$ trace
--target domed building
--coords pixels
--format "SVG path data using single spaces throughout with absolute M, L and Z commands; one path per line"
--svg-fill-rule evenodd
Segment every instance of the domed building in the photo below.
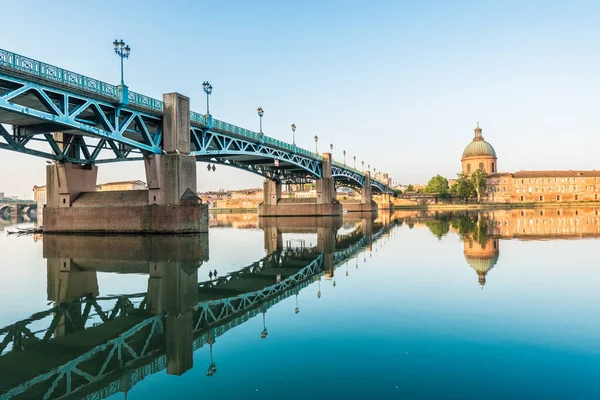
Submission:
M 478 169 L 484 170 L 488 174 L 497 173 L 497 160 L 496 153 L 492 145 L 485 141 L 482 135 L 482 130 L 477 122 L 477 126 L 474 131 L 475 133 L 474 137 L 471 143 L 469 143 L 463 152 L 461 160 L 462 164 L 462 173 L 468 175 Z
M 490 239 L 483 245 L 482 245 L 470 239 L 464 241 L 464 255 L 468 265 L 476 271 L 479 283 L 483 287 L 486 283 L 486 274 L 497 264 L 499 257 L 499 246 L 498 239 Z

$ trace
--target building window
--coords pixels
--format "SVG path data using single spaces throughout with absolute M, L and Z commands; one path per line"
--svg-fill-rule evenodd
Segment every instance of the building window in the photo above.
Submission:
M 491 172 L 494 173 L 496 172 L 495 167 L 495 162 L 492 162 L 491 165 Z
M 543 196 L 539 196 L 539 201 L 543 201 Z
M 578 200 L 578 195 L 573 196 L 575 197 L 575 200 Z
M 479 170 L 482 170 L 483 172 L 484 168 L 484 164 L 483 163 L 479 163 Z
M 557 195 L 556 198 L 557 201 L 560 201 L 560 195 Z
M 471 163 L 467 164 L 467 173 L 469 173 L 470 175 L 471 171 L 471 164 L 469 164 Z
M 596 200 L 598 200 L 598 196 L 596 193 L 594 196 L 595 201 Z
M 507 181 L 507 178 L 504 178 L 504 182 L 506 185 Z
M 523 201 L 524 199 L 524 197 L 522 196 L 520 196 L 520 201 Z

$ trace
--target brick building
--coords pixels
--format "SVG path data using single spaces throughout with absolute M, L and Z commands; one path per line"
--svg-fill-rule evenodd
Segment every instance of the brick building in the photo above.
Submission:
M 600 200 L 600 171 L 593 170 L 581 171 L 572 170 L 564 171 L 537 171 L 497 172 L 497 158 L 495 150 L 492 145 L 483 139 L 482 130 L 477 123 L 474 140 L 465 148 L 461 160 L 462 172 L 468 175 L 478 169 L 484 170 L 488 175 L 486 180 L 487 186 L 486 192 L 482 197 L 482 201 L 510 203 L 527 202 L 559 202 L 596 201 Z

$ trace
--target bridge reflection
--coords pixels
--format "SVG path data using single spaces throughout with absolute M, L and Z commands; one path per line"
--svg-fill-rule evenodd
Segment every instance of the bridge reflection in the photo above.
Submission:
M 540 240 L 574 240 L 600 237 L 600 209 L 592 207 L 558 207 L 554 208 L 513 209 L 451 212 L 411 211 L 395 211 L 391 218 L 401 224 L 406 224 L 411 227 L 418 226 L 426 227 L 439 239 L 452 232 L 458 235 L 463 243 L 465 259 L 468 265 L 476 271 L 479 284 L 483 287 L 487 281 L 487 274 L 497 265 L 500 255 L 500 241 L 505 240 L 535 241 Z
M 146 376 L 165 369 L 168 374 L 179 375 L 193 367 L 193 352 L 206 345 L 210 346 L 210 362 L 206 373 L 209 377 L 218 371 L 212 356 L 212 350 L 217 338 L 229 330 L 260 314 L 263 320 L 262 338 L 267 338 L 266 314 L 270 307 L 287 298 L 298 295 L 301 290 L 324 277 L 334 278 L 335 270 L 389 232 L 391 225 L 385 225 L 369 215 L 342 222 L 340 218 L 317 218 L 267 219 L 260 227 L 264 232 L 266 255 L 261 259 L 231 274 L 212 278 L 208 281 L 198 283 L 198 270 L 209 257 L 207 235 L 171 236 L 77 236 L 45 235 L 44 240 L 44 256 L 47 261 L 48 286 L 47 294 L 54 307 L 0 329 L 0 399 L 25 398 L 69 398 L 100 399 L 121 391 L 126 392 Z M 148 274 L 147 292 L 99 297 L 97 272 Z M 317 233 L 316 246 L 283 246 L 282 233 Z M 320 282 L 317 288 L 320 296 Z M 295 311 L 299 312 L 297 301 Z

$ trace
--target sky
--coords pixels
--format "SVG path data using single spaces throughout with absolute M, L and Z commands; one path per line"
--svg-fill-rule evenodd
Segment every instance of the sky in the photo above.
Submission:
M 310 150 L 315 148 L 313 136 L 318 134 L 320 153 L 333 144 L 333 159 L 342 160 L 342 151 L 346 149 L 348 164 L 353 156 L 380 171 L 388 172 L 396 183 L 425 183 L 436 174 L 453 178 L 460 169 L 460 158 L 479 120 L 484 138 L 496 148 L 499 171 L 554 169 L 598 169 L 600 156 L 600 121 L 596 117 L 600 99 L 600 25 L 598 19 L 600 3 L 593 1 L 356 1 L 170 1 L 119 1 L 87 2 L 64 0 L 58 8 L 41 1 L 2 0 L 3 33 L 0 37 L 1 48 L 117 85 L 120 78 L 119 60 L 111 48 L 114 38 L 123 39 L 132 47 L 131 56 L 125 63 L 125 80 L 130 90 L 160 99 L 163 93 L 179 92 L 191 98 L 191 109 L 204 113 L 206 104 L 201 82 L 208 79 L 214 87 L 210 110 L 215 118 L 258 131 L 257 105 L 264 107 L 263 130 L 269 136 L 292 142 L 291 122 L 297 124 L 296 144 Z M 1 150 L 0 159 L 0 193 L 31 197 L 33 185 L 45 184 L 45 160 Z M 218 165 L 215 172 L 207 172 L 205 163 L 198 163 L 198 190 L 232 189 L 261 186 L 262 177 Z M 98 182 L 146 178 L 142 162 L 100 165 Z

